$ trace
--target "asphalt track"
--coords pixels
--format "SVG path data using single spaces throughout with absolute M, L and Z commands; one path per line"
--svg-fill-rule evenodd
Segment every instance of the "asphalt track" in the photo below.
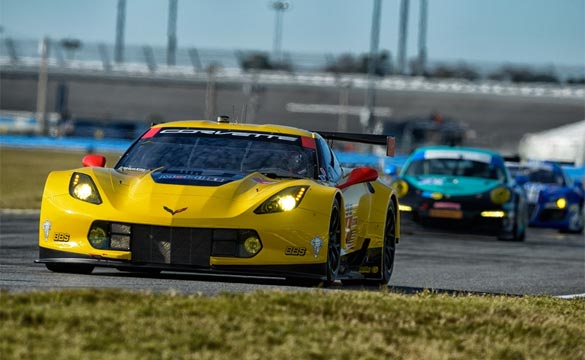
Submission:
M 490 236 L 423 228 L 413 224 L 403 224 L 401 241 L 397 248 L 395 268 L 388 290 L 395 292 L 412 293 L 426 288 L 441 292 L 486 293 L 520 295 L 545 295 L 560 296 L 585 294 L 585 238 L 583 234 L 577 235 L 560 234 L 550 229 L 529 229 L 526 241 L 519 243 L 498 241 Z M 97 269 L 90 275 L 61 274 L 49 272 L 43 265 L 32 263 L 37 256 L 37 241 L 38 213 L 20 213 L 0 211 L 0 289 L 17 292 L 56 289 L 83 288 L 111 288 L 160 292 L 195 293 L 210 295 L 226 292 L 237 293 L 269 289 L 311 291 L 312 288 L 291 286 L 282 279 L 216 276 L 165 272 L 154 277 L 120 272 L 114 269 Z M 378 287 L 344 286 L 337 283 L 328 289 L 362 289 L 378 291 Z

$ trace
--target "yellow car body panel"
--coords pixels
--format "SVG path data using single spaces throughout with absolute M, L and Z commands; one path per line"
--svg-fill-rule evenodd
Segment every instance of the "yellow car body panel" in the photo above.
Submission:
M 396 198 L 391 189 L 377 180 L 360 183 L 341 189 L 329 181 L 310 178 L 275 178 L 259 172 L 252 172 L 220 186 L 196 186 L 156 182 L 153 175 L 160 169 L 145 171 L 95 167 L 85 167 L 73 170 L 52 172 L 48 176 L 44 190 L 40 216 L 39 233 L 40 261 L 47 264 L 77 262 L 108 266 L 124 266 L 133 264 L 137 247 L 133 234 L 130 247 L 123 250 L 102 249 L 92 246 L 88 238 L 94 222 L 127 225 L 134 231 L 139 228 L 154 234 L 159 228 L 174 235 L 173 229 L 203 229 L 213 234 L 210 254 L 206 263 L 200 262 L 192 269 L 236 266 L 239 270 L 247 267 L 278 266 L 327 265 L 329 236 L 332 207 L 337 200 L 340 204 L 340 223 L 341 251 L 343 256 L 362 251 L 383 248 L 388 207 L 393 201 L 397 210 Z M 178 129 L 225 134 L 233 131 L 236 137 L 290 136 L 314 139 L 318 136 L 310 131 L 274 125 L 225 124 L 206 121 L 183 121 L 152 126 L 151 131 L 156 132 L 162 129 Z M 245 232 L 249 230 L 256 232 L 261 242 L 262 249 L 252 256 L 214 256 L 216 232 L 223 229 Z M 260 206 L 281 191 L 300 186 L 307 190 L 294 210 L 271 213 L 257 213 Z M 72 196 L 71 183 L 75 174 L 84 174 L 92 181 L 101 199 L 101 204 L 95 204 Z M 396 210 L 395 239 L 399 239 L 399 216 Z M 157 265 L 172 265 L 168 258 Z M 348 172 L 340 178 L 339 183 L 347 181 Z M 179 270 L 189 270 L 182 263 Z M 150 239 L 148 244 L 155 244 L 156 239 Z M 324 274 L 313 274 L 319 278 Z

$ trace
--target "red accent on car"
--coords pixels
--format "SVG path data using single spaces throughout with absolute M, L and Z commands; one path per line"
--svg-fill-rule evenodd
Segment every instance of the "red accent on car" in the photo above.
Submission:
M 157 134 L 160 130 L 162 128 L 150 128 L 142 137 L 142 139 L 150 138 Z
M 343 189 L 352 185 L 364 182 L 375 181 L 378 177 L 378 173 L 375 169 L 367 167 L 359 167 L 352 170 L 345 183 L 337 185 L 337 188 Z
M 302 145 L 305 148 L 313 149 L 316 149 L 316 143 L 314 138 L 306 137 L 303 136 L 301 137 Z
M 84 167 L 104 167 L 106 163 L 106 159 L 104 156 L 100 155 L 90 154 L 91 155 L 87 155 L 82 159 L 82 163 Z

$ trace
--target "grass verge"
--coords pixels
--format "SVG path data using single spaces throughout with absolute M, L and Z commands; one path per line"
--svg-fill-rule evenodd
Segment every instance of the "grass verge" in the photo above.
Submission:
M 564 300 L 542 297 L 454 296 L 425 293 L 409 296 L 384 292 L 332 291 L 288 292 L 258 292 L 243 294 L 224 294 L 212 297 L 193 295 L 161 294 L 107 290 L 74 290 L 70 291 L 27 293 L 1 293 L 0 322 L 0 354 L 3 360 L 42 358 L 77 359 L 394 359 L 585 359 L 585 299 Z
M 68 151 L 48 150 L 9 148 L 1 147 L 0 152 L 0 209 L 39 209 L 46 178 L 51 171 L 81 168 L 81 162 L 85 153 L 77 151 Z M 108 165 L 114 164 L 118 158 L 120 154 L 107 154 Z

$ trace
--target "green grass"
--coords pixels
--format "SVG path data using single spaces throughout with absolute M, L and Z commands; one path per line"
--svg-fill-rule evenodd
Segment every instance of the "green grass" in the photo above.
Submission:
M 16 359 L 352 359 L 585 359 L 585 299 L 562 300 L 544 297 L 453 296 L 424 293 L 408 296 L 381 291 L 377 292 L 348 291 L 258 292 L 243 294 L 224 294 L 212 297 L 195 295 L 161 294 L 107 290 L 76 290 L 70 291 L 27 293 L 0 293 L 0 356 L 3 360 Z
M 0 152 L 0 209 L 39 209 L 45 181 L 50 171 L 72 169 L 81 167 L 81 161 L 85 153 L 73 151 L 32 150 L 1 147 Z M 121 154 L 107 154 L 108 165 L 113 165 Z

